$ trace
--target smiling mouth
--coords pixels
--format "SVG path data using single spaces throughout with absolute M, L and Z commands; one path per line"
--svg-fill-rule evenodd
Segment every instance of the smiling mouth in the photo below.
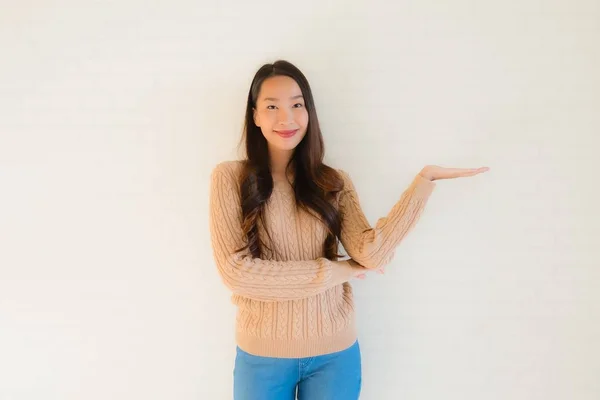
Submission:
M 294 136 L 298 131 L 298 129 L 294 129 L 296 130 L 276 130 L 275 132 L 280 136 L 284 138 L 288 138 Z

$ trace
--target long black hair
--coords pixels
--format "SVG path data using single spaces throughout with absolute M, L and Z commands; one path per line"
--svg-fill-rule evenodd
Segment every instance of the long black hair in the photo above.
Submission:
M 326 258 L 334 260 L 339 256 L 337 251 L 341 229 L 341 221 L 339 213 L 332 200 L 343 187 L 343 181 L 337 171 L 323 163 L 324 153 L 324 143 L 316 112 L 314 100 L 309 83 L 305 76 L 296 66 L 285 60 L 279 60 L 273 63 L 263 65 L 256 73 L 252 81 L 248 94 L 245 118 L 244 131 L 246 158 L 241 176 L 242 227 L 246 242 L 246 247 L 254 257 L 260 257 L 263 252 L 263 246 L 269 247 L 259 239 L 258 221 L 263 218 L 264 209 L 273 189 L 273 181 L 270 168 L 268 144 L 260 129 L 254 122 L 254 111 L 262 84 L 268 78 L 276 76 L 287 76 L 295 80 L 302 92 L 309 119 L 306 134 L 296 148 L 287 168 L 293 167 L 294 177 L 293 185 L 297 205 L 317 216 L 327 228 L 328 234 L 323 245 L 323 252 Z

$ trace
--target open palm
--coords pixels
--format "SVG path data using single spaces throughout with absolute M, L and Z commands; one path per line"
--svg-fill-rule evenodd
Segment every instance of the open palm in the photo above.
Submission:
M 489 167 L 469 168 L 447 168 L 435 165 L 428 165 L 423 168 L 419 174 L 421 176 L 431 181 L 445 179 L 449 179 L 473 176 L 489 171 Z M 358 271 L 355 277 L 359 279 L 366 279 L 366 273 Z M 384 272 L 384 267 L 376 269 L 378 273 L 383 274 Z
M 421 170 L 420 175 L 423 177 L 432 181 L 436 180 L 457 178 L 474 176 L 489 170 L 489 167 L 471 168 L 447 168 L 435 165 L 428 165 Z

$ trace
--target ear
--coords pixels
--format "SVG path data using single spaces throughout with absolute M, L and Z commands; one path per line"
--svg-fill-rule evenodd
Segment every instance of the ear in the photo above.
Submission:
M 260 127 L 259 121 L 260 121 L 259 117 L 255 108 L 253 108 L 253 116 L 254 124 L 258 127 Z

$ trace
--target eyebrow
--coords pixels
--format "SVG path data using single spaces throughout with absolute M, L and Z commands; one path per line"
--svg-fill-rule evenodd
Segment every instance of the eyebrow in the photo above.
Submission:
M 264 98 L 263 101 L 275 101 L 273 102 L 279 101 L 279 99 L 270 97 L 266 97 L 268 98 Z M 291 100 L 296 99 L 303 98 L 303 95 L 297 95 L 290 98 Z

